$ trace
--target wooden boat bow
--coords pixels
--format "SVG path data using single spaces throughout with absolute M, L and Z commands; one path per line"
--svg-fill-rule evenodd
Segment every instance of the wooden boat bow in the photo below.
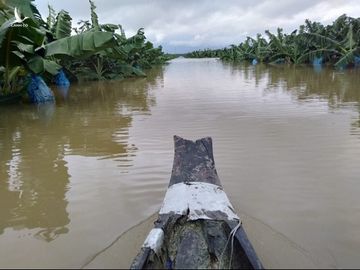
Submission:
M 199 182 L 203 182 L 221 186 L 221 184 L 216 169 L 213 155 L 212 140 L 210 137 L 206 137 L 195 141 L 196 142 L 184 139 L 178 136 L 174 136 L 174 145 L 175 149 L 172 173 L 171 176 L 169 186 L 179 183 Z
M 223 189 L 216 170 L 213 154 L 212 139 L 208 137 L 193 141 L 174 136 L 175 153 L 171 178 L 158 218 L 138 254 L 131 265 L 131 269 L 145 269 L 160 268 L 173 269 L 186 268 L 190 269 L 201 268 L 230 268 L 263 269 L 262 265 L 253 248 L 241 224 L 241 220 L 236 214 L 230 202 Z

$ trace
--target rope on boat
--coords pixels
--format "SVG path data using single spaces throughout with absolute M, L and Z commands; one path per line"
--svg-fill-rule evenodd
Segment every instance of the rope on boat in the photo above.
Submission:
M 242 224 L 240 220 L 239 223 L 234 227 L 230 233 L 226 243 L 220 257 L 218 269 L 224 269 L 221 267 L 221 263 L 223 259 L 223 256 L 227 248 L 228 244 L 231 238 L 231 246 L 230 259 L 228 269 L 231 269 L 232 260 L 233 256 L 234 242 L 235 235 L 237 231 L 241 226 Z

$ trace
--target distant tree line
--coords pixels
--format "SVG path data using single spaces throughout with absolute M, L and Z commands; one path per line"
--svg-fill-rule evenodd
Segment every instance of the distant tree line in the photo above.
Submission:
M 213 50 L 209 49 L 194 51 L 186 55 L 186 57 L 196 58 L 209 57 L 218 57 L 224 60 L 237 61 L 251 61 L 255 63 L 259 62 L 280 64 L 281 63 L 295 64 L 310 63 L 321 64 L 323 63 L 335 66 L 337 68 L 343 68 L 356 65 L 360 65 L 360 18 L 352 18 L 344 14 L 336 19 L 331 25 L 324 25 L 319 22 L 313 22 L 309 20 L 305 20 L 305 24 L 300 27 L 289 34 L 284 33 L 282 28 L 278 28 L 276 33 L 272 33 L 268 30 L 265 31 L 265 37 L 258 33 L 255 38 L 251 37 L 247 37 L 245 41 L 237 45 L 231 45 L 225 48 Z

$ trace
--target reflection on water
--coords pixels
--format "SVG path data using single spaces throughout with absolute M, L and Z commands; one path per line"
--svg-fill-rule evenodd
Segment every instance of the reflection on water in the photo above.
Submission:
M 0 235 L 9 227 L 18 230 L 25 228 L 31 229 L 39 228 L 35 236 L 46 241 L 52 241 L 59 235 L 68 232 L 66 225 L 70 222 L 66 209 L 67 203 L 65 196 L 69 177 L 66 163 L 63 159 L 65 149 L 61 146 L 62 142 L 60 133 L 50 139 L 41 135 L 48 127 L 54 114 L 55 106 L 50 104 L 42 105 L 26 110 L 26 115 L 20 115 L 15 112 L 2 112 L 1 117 L 1 149 L 0 192 L 1 210 Z
M 69 93 L 70 86 L 54 86 L 55 89 L 54 90 L 57 95 L 56 97 L 58 101 L 59 100 L 66 101 L 67 98 Z
M 276 65 L 272 66 L 261 64 L 254 66 L 243 64 L 235 64 L 223 62 L 223 67 L 230 71 L 233 76 L 240 76 L 247 80 L 254 80 L 257 86 L 264 81 L 266 86 L 265 91 L 279 91 L 278 87 L 290 92 L 295 98 L 307 100 L 314 98 L 321 98 L 326 99 L 330 107 L 337 107 L 349 102 L 360 102 L 360 92 L 358 87 L 360 83 L 360 69 L 352 69 L 344 71 L 339 71 L 329 68 L 323 68 L 318 72 L 314 72 L 312 68 L 299 66 Z
M 55 88 L 56 104 L 0 107 L 0 267 L 79 267 L 111 243 L 124 231 L 155 212 L 161 204 L 170 175 L 173 158 L 172 136 L 176 134 L 192 139 L 207 136 L 213 136 L 216 163 L 221 180 L 235 208 L 259 221 L 275 232 L 268 240 L 280 235 L 288 240 L 270 250 L 260 244 L 267 239 L 257 239 L 260 256 L 267 267 L 287 267 L 291 261 L 303 261 L 310 255 L 311 265 L 333 267 L 353 267 L 359 265 L 357 252 L 360 248 L 359 212 L 360 115 L 359 70 L 336 71 L 325 68 L 315 71 L 310 67 L 251 65 L 226 63 L 213 59 L 175 59 L 167 66 L 151 70 L 147 78 L 108 82 L 90 82 L 64 89 Z M 299 259 L 279 261 L 271 258 L 281 258 L 278 250 L 290 249 L 299 246 L 305 256 Z M 265 232 L 257 232 L 255 224 L 252 234 L 261 237 Z M 117 268 L 115 261 L 107 264 Z
M 150 74 L 150 79 L 128 80 L 124 82 L 100 82 L 73 86 L 69 89 L 55 88 L 57 99 L 57 104 L 45 104 L 34 106 L 0 108 L 0 236 L 7 227 L 19 231 L 23 229 L 36 229 L 33 233 L 35 238 L 49 242 L 61 235 L 69 232 L 68 225 L 70 221 L 66 196 L 69 186 L 69 172 L 65 155 L 94 156 L 104 158 L 116 158 L 126 168 L 128 158 L 136 154 L 136 146 L 128 144 L 128 130 L 131 125 L 132 115 L 138 111 L 149 113 L 150 107 L 155 104 L 154 97 L 149 94 L 147 90 L 157 84 L 162 70 L 156 71 L 155 75 Z
M 344 107 L 358 108 L 359 117 L 353 120 L 351 134 L 359 136 L 360 118 L 360 93 L 359 89 L 360 81 L 360 69 L 352 69 L 344 71 L 340 71 L 329 68 L 322 67 L 315 72 L 312 68 L 306 66 L 270 65 L 261 64 L 254 66 L 244 63 L 238 64 L 222 62 L 223 67 L 231 72 L 233 77 L 242 77 L 246 80 L 255 82 L 256 87 L 262 86 L 260 82 L 265 82 L 263 90 L 264 94 L 274 93 L 285 90 L 295 99 L 300 103 L 306 103 L 316 101 L 325 102 L 327 103 L 329 110 Z M 320 104 L 317 102 L 316 106 Z

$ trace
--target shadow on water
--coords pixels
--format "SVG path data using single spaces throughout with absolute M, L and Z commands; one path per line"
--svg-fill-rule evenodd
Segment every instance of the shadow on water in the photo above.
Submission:
M 135 155 L 137 147 L 128 143 L 128 130 L 131 125 L 133 112 L 140 112 L 150 115 L 150 109 L 155 103 L 155 97 L 148 91 L 163 81 L 163 68 L 151 70 L 147 78 L 133 79 L 121 81 L 111 81 L 95 82 L 73 85 L 68 89 L 54 89 L 57 103 L 39 105 L 9 106 L 0 108 L 0 236 L 9 228 L 18 231 L 25 229 L 33 230 L 31 234 L 36 238 L 49 242 L 64 234 L 69 233 L 70 216 L 68 212 L 68 203 L 66 194 L 69 189 L 69 170 L 65 159 L 65 155 L 77 155 L 104 158 L 112 158 L 119 157 L 124 159 L 123 165 L 125 166 L 129 156 Z

